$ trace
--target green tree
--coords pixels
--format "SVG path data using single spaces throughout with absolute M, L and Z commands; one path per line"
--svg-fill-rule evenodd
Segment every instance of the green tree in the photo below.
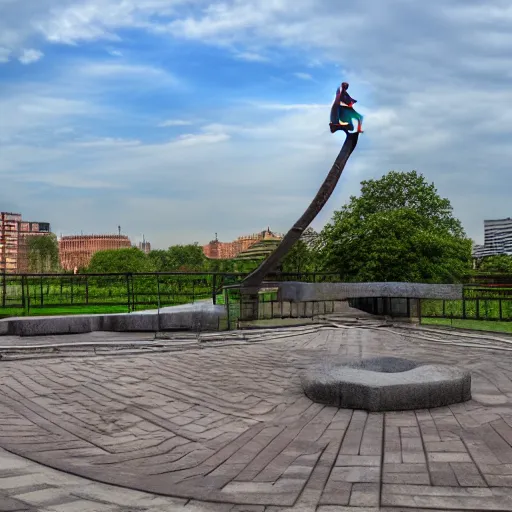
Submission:
M 60 267 L 59 256 L 59 248 L 57 238 L 53 233 L 45 235 L 37 235 L 28 236 L 26 241 L 27 245 L 29 269 L 31 273 L 48 273 L 58 271 Z
M 171 265 L 168 250 L 158 249 L 156 250 L 151 250 L 148 255 L 148 258 L 155 270 L 155 271 L 160 272 L 170 271 Z
M 209 272 L 220 272 L 231 273 L 235 271 L 235 262 L 231 259 L 207 259 L 206 265 Z
M 359 197 L 351 197 L 349 203 L 334 213 L 333 218 L 325 227 L 321 234 L 321 261 L 324 269 L 340 272 L 346 280 L 364 281 L 457 282 L 471 267 L 471 242 L 466 236 L 459 220 L 453 217 L 450 201 L 439 196 L 434 184 L 428 184 L 423 176 L 415 171 L 407 172 L 392 171 L 380 179 L 363 181 Z
M 479 272 L 500 273 L 507 273 L 512 274 L 512 256 L 508 255 L 497 255 L 495 256 L 490 256 L 483 259 L 480 263 L 478 269 Z
M 316 255 L 313 247 L 309 247 L 307 242 L 301 238 L 291 249 L 282 262 L 282 271 L 286 273 L 297 273 L 312 272 L 316 270 Z
M 126 273 L 149 272 L 154 271 L 154 267 L 152 262 L 145 253 L 136 248 L 127 248 L 99 251 L 94 254 L 87 269 L 87 273 Z
M 149 257 L 157 271 L 162 272 L 183 271 L 187 272 L 196 271 L 208 271 L 208 261 L 201 248 L 197 243 L 185 245 L 175 245 L 168 248 L 167 251 L 151 251 Z

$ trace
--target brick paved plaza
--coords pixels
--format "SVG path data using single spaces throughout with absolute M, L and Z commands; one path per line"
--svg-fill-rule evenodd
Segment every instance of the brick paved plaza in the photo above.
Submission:
M 85 343 L 101 340 L 101 334 L 32 339 L 0 338 L 1 346 L 81 341 L 82 351 L 8 353 L 0 363 L 0 446 L 12 453 L 0 452 L 0 509 L 58 512 L 91 511 L 156 511 L 174 510 L 236 512 L 318 511 L 323 512 L 424 510 L 512 510 L 512 339 L 501 335 L 491 339 L 482 334 L 454 335 L 443 331 L 400 328 L 310 326 L 277 330 L 248 331 L 244 337 L 232 334 L 199 344 L 189 337 L 182 342 L 170 340 L 158 346 L 116 348 L 116 337 L 122 341 L 151 340 L 147 335 L 103 335 L 112 347 L 95 350 Z M 313 403 L 302 394 L 298 375 L 304 369 L 323 360 L 381 355 L 407 357 L 427 362 L 457 364 L 473 372 L 473 401 L 444 408 L 387 414 L 337 409 Z M 135 492 L 105 484 L 113 484 L 140 491 Z M 59 473 L 36 462 L 68 473 Z

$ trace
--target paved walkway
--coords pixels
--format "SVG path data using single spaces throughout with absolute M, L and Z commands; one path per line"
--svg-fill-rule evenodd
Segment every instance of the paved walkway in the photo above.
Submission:
M 179 510 L 194 512 L 207 512 L 209 509 L 207 505 L 196 502 L 144 493 L 98 483 L 51 469 L 0 449 L 0 511 L 57 512 L 132 512 L 136 511 L 159 512 Z
M 166 496 L 145 495 L 62 474 L 17 457 L 0 452 L 0 491 L 10 498 L 0 498 L 0 510 L 88 511 L 193 510 L 272 512 L 284 511 L 321 512 L 427 510 L 512 510 L 512 343 L 508 337 L 458 336 L 434 330 L 342 328 L 310 328 L 258 331 L 199 344 L 190 337 L 167 354 L 168 347 L 141 347 L 130 354 L 118 351 L 112 338 L 110 347 L 97 356 L 85 343 L 90 335 L 81 336 L 81 354 L 9 354 L 0 363 L 0 445 L 24 457 L 88 478 Z M 473 401 L 440 409 L 380 414 L 336 409 L 312 403 L 302 395 L 298 376 L 301 370 L 322 360 L 377 355 L 398 355 L 436 363 L 460 364 L 473 372 Z

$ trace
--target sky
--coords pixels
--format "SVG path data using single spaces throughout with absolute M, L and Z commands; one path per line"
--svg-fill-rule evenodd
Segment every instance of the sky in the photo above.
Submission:
M 425 2 L 406 0 L 95 0 L 0 0 L 0 210 L 20 212 L 26 220 L 50 222 L 56 235 L 116 233 L 118 225 L 135 243 L 145 237 L 155 249 L 186 243 L 206 244 L 216 236 L 223 241 L 269 228 L 278 233 L 286 232 L 309 204 L 343 144 L 344 134 L 331 134 L 328 127 L 330 106 L 340 81 L 348 81 L 359 112 L 365 116 L 365 131 L 332 197 L 312 226 L 318 231 L 351 196 L 359 193 L 361 180 L 380 177 L 391 170 L 421 172 L 451 202 L 468 235 L 480 243 L 483 238 L 483 219 L 512 217 L 510 166 L 512 159 L 512 5 L 509 0 L 432 0 Z

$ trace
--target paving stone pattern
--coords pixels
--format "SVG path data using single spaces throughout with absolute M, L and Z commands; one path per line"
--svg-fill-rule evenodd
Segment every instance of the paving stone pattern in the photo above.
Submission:
M 35 358 L 0 362 L 0 446 L 22 456 L 80 476 L 164 496 L 141 495 L 141 503 L 114 502 L 112 488 L 83 493 L 75 480 L 74 492 L 22 467 L 0 467 L 0 510 L 44 510 L 49 512 L 145 510 L 204 510 L 239 512 L 317 511 L 322 512 L 427 510 L 512 510 L 512 354 L 501 344 L 486 343 L 485 348 L 462 346 L 402 334 L 407 330 L 324 328 L 314 331 L 290 330 L 286 338 L 269 330 L 253 338 L 259 342 L 200 348 L 179 352 L 109 356 Z M 431 363 L 456 364 L 472 372 L 472 401 L 437 409 L 384 413 L 342 410 L 311 402 L 302 392 L 298 373 L 320 361 L 379 356 L 398 356 Z M 147 501 L 142 500 L 176 499 L 173 506 Z M 117 495 L 128 499 L 130 491 L 118 489 Z
M 159 496 L 107 485 L 60 472 L 25 459 L 0 449 L 0 512 L 13 511 L 42 512 L 159 512 L 179 510 L 186 512 L 207 512 L 210 505 L 176 498 Z

